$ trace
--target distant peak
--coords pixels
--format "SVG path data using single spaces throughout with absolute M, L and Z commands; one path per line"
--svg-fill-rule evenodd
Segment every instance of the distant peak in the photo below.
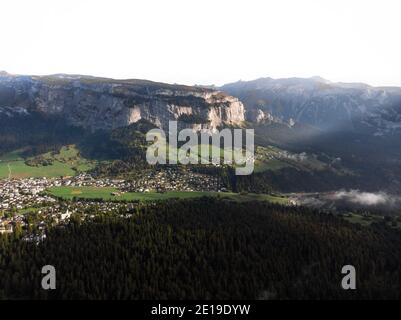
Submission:
M 330 81 L 319 76 L 314 76 L 310 77 L 310 79 L 318 82 L 326 83 L 330 83 Z

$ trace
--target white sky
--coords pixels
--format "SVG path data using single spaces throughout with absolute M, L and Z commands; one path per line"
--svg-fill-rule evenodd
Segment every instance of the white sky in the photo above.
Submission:
M 307 77 L 318 75 L 333 81 L 356 81 L 379 85 L 401 85 L 401 0 L 254 0 L 138 0 L 0 0 L 0 70 L 21 74 L 42 74 L 65 73 L 86 74 L 119 78 L 142 78 L 173 83 L 198 84 L 221 84 L 240 80 L 248 80 L 268 76 L 275 78 L 296 76 Z

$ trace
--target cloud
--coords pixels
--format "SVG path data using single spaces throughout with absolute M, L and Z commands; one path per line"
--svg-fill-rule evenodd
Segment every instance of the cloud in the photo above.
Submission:
M 336 192 L 331 196 L 335 200 L 342 200 L 347 201 L 352 203 L 366 206 L 389 205 L 393 205 L 400 200 L 398 197 L 392 196 L 384 192 L 379 192 L 375 193 L 369 192 L 362 192 L 358 190 L 352 190 L 348 191 L 340 191 Z

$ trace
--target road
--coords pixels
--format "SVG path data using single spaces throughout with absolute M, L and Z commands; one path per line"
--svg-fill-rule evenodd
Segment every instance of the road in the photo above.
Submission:
M 7 165 L 9 172 L 8 180 L 9 179 L 11 179 L 12 172 L 11 169 L 9 162 Z

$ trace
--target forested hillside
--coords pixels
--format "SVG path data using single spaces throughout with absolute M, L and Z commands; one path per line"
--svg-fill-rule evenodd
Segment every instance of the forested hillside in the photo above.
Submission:
M 221 299 L 361 299 L 401 298 L 401 233 L 380 224 L 365 227 L 351 224 L 335 216 L 299 207 L 287 207 L 261 202 L 238 203 L 207 198 L 189 201 L 171 200 L 161 203 L 140 204 L 133 210 L 130 218 L 117 216 L 99 216 L 90 222 L 80 222 L 73 220 L 68 226 L 51 229 L 46 240 L 38 245 L 20 240 L 19 234 L 0 237 L 0 297 L 16 299 L 26 298 L 45 299 L 204 299 L 216 298 Z M 41 290 L 41 267 L 48 264 L 54 265 L 57 271 L 57 288 L 54 292 Z M 357 290 L 345 291 L 341 289 L 341 267 L 348 264 L 355 265 L 357 276 Z

